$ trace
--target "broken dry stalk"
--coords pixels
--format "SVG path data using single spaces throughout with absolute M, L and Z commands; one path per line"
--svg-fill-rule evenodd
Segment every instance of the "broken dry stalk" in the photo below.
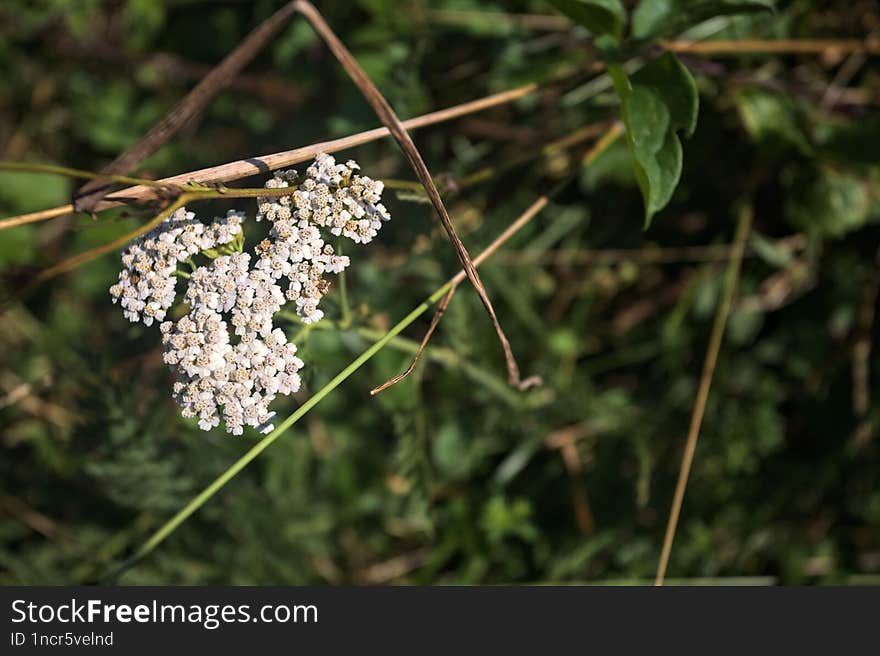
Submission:
M 457 289 L 457 284 L 453 284 L 448 291 L 439 304 L 430 324 L 409 366 L 406 371 L 393 377 L 381 385 L 371 390 L 370 394 L 375 395 L 394 385 L 410 375 L 415 368 L 419 360 L 439 322 L 448 307 L 453 295 Z
M 258 442 L 155 532 L 137 549 L 135 553 L 102 579 L 105 583 L 117 580 L 119 576 L 154 550 L 223 487 L 298 421 L 408 326 L 448 293 L 449 289 L 463 282 L 466 277 L 465 270 L 460 270 L 457 274 L 440 287 L 425 301 L 414 309 L 324 386 L 301 405 L 269 434 Z M 550 202 L 547 195 L 540 197 L 500 234 L 473 261 L 475 266 L 479 266 L 535 217 Z
M 315 7 L 305 0 L 298 0 L 295 4 L 298 11 L 304 16 L 330 49 L 400 146 L 410 163 L 436 211 L 443 227 L 452 242 L 466 275 L 478 294 L 492 322 L 504 352 L 510 384 L 522 389 L 524 385 L 512 349 L 469 253 L 457 234 L 431 175 L 422 157 L 405 128 L 390 105 L 345 46 L 338 38 Z
M 331 154 L 372 142 L 390 135 L 388 128 L 381 127 L 333 140 L 271 154 L 243 159 L 158 180 L 161 185 L 171 187 L 186 184 L 207 184 L 227 182 L 308 161 L 321 152 Z M 536 92 L 539 87 L 536 83 L 519 87 L 405 120 L 402 125 L 409 130 L 437 124 L 512 102 Z M 155 189 L 151 186 L 138 185 L 109 193 L 97 206 L 95 211 L 99 212 L 128 203 L 149 201 L 155 199 Z M 52 219 L 70 214 L 75 211 L 73 205 L 69 204 L 32 213 L 0 219 L 0 230 L 20 225 Z
M 204 108 L 263 48 L 281 29 L 287 21 L 295 12 L 295 2 L 290 2 L 264 21 L 254 30 L 228 55 L 214 68 L 173 108 L 138 141 L 101 171 L 105 174 L 127 174 L 158 149 L 201 112 Z M 106 181 L 94 180 L 84 184 L 75 195 L 73 204 L 76 211 L 93 212 L 110 187 Z

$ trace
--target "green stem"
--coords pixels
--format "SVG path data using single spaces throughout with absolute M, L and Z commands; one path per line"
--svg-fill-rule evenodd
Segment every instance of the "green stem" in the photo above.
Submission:
M 193 200 L 198 200 L 224 198 L 240 198 L 273 197 L 288 196 L 298 189 L 298 186 L 294 185 L 282 188 L 241 188 L 221 187 L 215 188 L 200 186 L 186 185 L 180 185 L 189 193 L 193 195 Z
M 159 529 L 127 560 L 103 580 L 114 581 L 119 576 L 150 553 L 226 484 L 313 408 L 398 335 L 444 296 L 454 284 L 460 283 L 465 277 L 461 270 L 456 276 L 445 283 L 338 374 L 268 435 L 257 443 Z M 487 258 L 516 233 L 546 206 L 547 199 L 553 196 L 567 184 L 567 180 L 560 183 L 527 210 L 487 247 L 474 261 L 476 266 Z M 620 135 L 620 128 L 614 128 L 600 140 L 584 158 L 583 164 L 588 165 Z
M 36 163 L 0 161 L 0 170 L 49 174 L 84 179 L 100 179 L 125 184 L 158 187 L 166 187 L 167 185 L 154 180 L 144 179 L 120 175 L 104 174 L 54 165 Z
M 317 323 L 303 324 L 300 322 L 301 327 L 294 336 L 291 340 L 292 343 L 298 346 L 302 343 L 315 328 L 319 326 L 320 322 Z
M 449 281 L 432 294 L 429 298 L 413 310 L 304 403 L 292 414 L 268 435 L 256 444 L 234 463 L 182 509 L 159 529 L 115 572 L 109 578 L 114 579 L 150 553 L 218 491 L 321 401 L 384 347 L 397 335 L 423 314 L 435 303 L 439 301 L 453 284 Z
M 435 346 L 427 346 L 422 353 L 423 357 L 449 367 L 459 368 L 466 375 L 485 389 L 490 391 L 505 402 L 514 407 L 521 407 L 524 399 L 522 395 L 513 388 L 504 380 L 494 375 L 484 368 L 471 363 L 457 353 L 449 349 Z M 414 355 L 419 351 L 419 343 L 402 337 L 395 337 L 388 345 L 403 353 Z M 376 339 L 383 334 L 379 331 L 365 327 L 354 329 L 356 334 L 366 339 Z
M 623 67 L 618 64 L 608 64 L 607 69 L 609 75 L 611 79 L 616 92 L 618 96 L 621 100 L 626 98 L 631 89 L 631 86 L 627 75 Z
M 261 188 L 233 188 L 222 186 L 213 186 L 197 183 L 174 184 L 153 180 L 122 175 L 108 174 L 55 165 L 38 163 L 0 161 L 0 171 L 23 172 L 38 173 L 63 176 L 72 178 L 105 180 L 122 184 L 145 186 L 160 188 L 176 187 L 185 192 L 193 194 L 192 201 L 227 197 L 227 198 L 271 197 L 289 195 L 299 187 L 294 184 L 288 187 L 271 189 Z

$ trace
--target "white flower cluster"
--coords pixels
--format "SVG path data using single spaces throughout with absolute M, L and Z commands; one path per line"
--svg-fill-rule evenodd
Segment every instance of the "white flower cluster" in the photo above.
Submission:
M 122 267 L 117 284 L 111 286 L 110 291 L 114 303 L 120 302 L 125 317 L 134 323 L 141 320 L 148 326 L 154 321 L 162 321 L 176 296 L 176 270 L 179 263 L 202 251 L 230 243 L 240 233 L 244 214 L 230 210 L 225 218 L 216 220 L 208 226 L 195 219 L 194 213 L 181 208 L 175 212 L 159 226 L 131 243 L 122 253 Z
M 296 348 L 272 322 L 276 314 L 289 300 L 304 323 L 316 322 L 324 316 L 317 304 L 330 288 L 325 273 L 339 273 L 351 264 L 348 257 L 335 254 L 333 247 L 322 239 L 320 227 L 359 243 L 369 243 L 390 215 L 380 201 L 383 184 L 356 173 L 357 163 L 337 164 L 332 156 L 319 154 L 298 186 L 295 171 L 281 171 L 265 184 L 270 189 L 291 187 L 291 195 L 260 198 L 257 219 L 267 218 L 272 224 L 269 236 L 257 245 L 253 267 L 251 255 L 240 251 L 244 213 L 231 212 L 207 225 L 196 220 L 193 213 L 180 209 L 158 227 L 131 244 L 122 253 L 123 268 L 109 293 L 122 305 L 125 317 L 148 325 L 163 320 L 175 300 L 178 263 L 187 261 L 194 267 L 183 299 L 190 310 L 180 320 L 160 323 L 165 361 L 176 375 L 172 394 L 184 417 L 197 417 L 199 426 L 206 431 L 219 425 L 221 417 L 228 432 L 240 435 L 246 425 L 267 433 L 272 430 L 270 404 L 278 394 L 288 395 L 299 390 L 302 361 L 296 355 Z M 199 253 L 212 259 L 208 264 L 196 267 L 191 258 Z
M 273 223 L 269 239 L 263 241 L 257 248 L 259 259 L 255 267 L 268 272 L 276 280 L 286 276 L 290 282 L 285 293 L 286 299 L 295 303 L 297 313 L 305 323 L 316 322 L 324 316 L 317 304 L 330 287 L 323 273 L 339 273 L 350 264 L 349 257 L 335 255 L 333 247 L 322 240 L 319 227 L 328 228 L 332 235 L 348 237 L 356 243 L 367 243 L 375 237 L 383 222 L 391 218 L 387 210 L 379 201 L 384 187 L 383 183 L 355 173 L 360 167 L 353 161 L 338 165 L 332 156 L 320 153 L 306 172 L 305 178 L 289 196 L 259 198 L 257 220 L 265 218 Z M 265 186 L 271 189 L 287 188 L 297 180 L 297 172 L 292 170 L 278 172 Z
M 273 317 L 286 301 L 281 289 L 267 272 L 258 268 L 251 270 L 249 266 L 251 256 L 247 253 L 235 253 L 215 258 L 209 266 L 200 266 L 192 274 L 185 297 L 187 304 L 192 308 L 206 308 L 219 313 L 231 313 L 231 322 L 235 334 L 241 336 L 252 333 L 265 337 L 273 330 Z
M 219 425 L 221 413 L 227 432 L 241 435 L 245 424 L 266 433 L 274 429 L 269 420 L 276 414 L 267 408 L 278 393 L 287 395 L 299 390 L 301 382 L 298 372 L 304 364 L 296 355 L 296 346 L 288 342 L 281 328 L 275 328 L 263 339 L 253 332 L 245 333 L 237 345 L 231 345 L 227 324 L 218 312 L 200 307 L 176 322 L 161 323 L 165 351 L 164 360 L 178 376 L 172 391 L 184 417 L 198 417 L 200 429 L 208 430 Z

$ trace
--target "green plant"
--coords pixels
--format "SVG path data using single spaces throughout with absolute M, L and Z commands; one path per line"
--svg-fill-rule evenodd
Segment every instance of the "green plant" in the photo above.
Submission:
M 579 28 L 540 0 L 504 3 L 361 1 L 343 10 L 329 2 L 316 36 L 300 18 L 280 25 L 252 66 L 214 89 L 200 119 L 130 170 L 111 172 L 101 167 L 154 126 L 226 52 L 240 51 L 250 27 L 274 15 L 272 3 L 164 7 L 140 20 L 147 2 L 76 7 L 50 2 L 42 13 L 15 1 L 3 36 L 9 78 L 0 86 L 7 125 L 0 202 L 11 217 L 0 221 L 5 303 L 0 325 L 4 363 L 0 376 L 4 458 L 0 556 L 2 582 L 125 580 L 132 583 L 509 582 L 664 579 L 666 570 L 698 581 L 859 582 L 876 573 L 876 433 L 877 171 L 869 148 L 877 139 L 874 45 L 859 32 L 870 8 L 758 2 L 554 2 Z M 286 336 L 306 363 L 299 394 L 274 401 L 283 421 L 265 438 L 246 429 L 240 439 L 195 430 L 166 397 L 171 384 L 153 336 L 118 319 L 105 292 L 116 275 L 115 252 L 155 228 L 184 205 L 203 216 L 224 215 L 236 199 L 289 196 L 291 191 L 233 187 L 239 179 L 356 146 L 372 174 L 387 182 L 386 202 L 396 217 L 374 249 L 322 300 L 323 322 L 284 321 Z M 261 241 L 259 231 L 245 222 L 242 238 L 192 262 L 197 268 Z M 408 180 L 400 155 L 381 139 L 392 132 L 403 145 L 417 178 Z M 195 23 L 218 36 L 210 45 L 185 39 Z M 108 25 L 98 49 L 82 25 Z M 71 196 L 73 178 L 95 179 L 88 193 Z M 472 260 L 464 243 L 489 245 Z M 95 212 L 67 219 L 75 204 Z M 325 133 L 334 139 L 290 150 Z M 400 123 L 391 108 L 419 117 Z M 401 129 L 421 128 L 414 143 Z M 29 160 L 70 162 L 70 169 Z M 426 228 L 431 209 L 442 223 Z M 376 130 L 373 108 L 388 127 Z

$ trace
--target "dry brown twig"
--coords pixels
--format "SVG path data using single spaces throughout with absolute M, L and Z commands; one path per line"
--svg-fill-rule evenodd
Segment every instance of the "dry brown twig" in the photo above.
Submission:
M 752 208 L 744 207 L 740 213 L 733 244 L 733 251 L 725 273 L 724 290 L 716 312 L 693 410 L 671 509 L 666 528 L 661 555 L 655 580 L 655 586 L 663 586 L 670 555 L 696 448 L 710 388 L 722 342 L 728 317 L 736 290 L 746 242 L 752 223 Z
M 157 181 L 169 185 L 177 185 L 191 182 L 205 183 L 227 182 L 308 161 L 321 152 L 329 154 L 353 148 L 391 135 L 388 127 L 381 127 L 344 137 L 267 155 L 247 158 L 162 179 Z M 448 121 L 500 105 L 509 103 L 535 92 L 538 88 L 538 84 L 529 84 L 519 87 L 416 117 L 402 122 L 403 127 L 410 130 Z M 97 206 L 98 212 L 127 202 L 149 200 L 155 192 L 150 187 L 134 186 L 107 195 L 104 202 Z
M 863 39 L 761 39 L 721 40 L 694 42 L 682 39 L 663 42 L 660 46 L 671 52 L 704 55 L 736 55 L 756 53 L 791 54 L 816 54 L 837 53 L 841 54 L 862 53 L 873 55 L 880 54 L 880 41 L 874 33 Z M 566 17 L 552 14 L 508 14 L 501 12 L 457 10 L 427 10 L 425 14 L 426 19 L 435 23 L 466 26 L 483 24 L 504 25 L 540 31 L 553 31 L 568 32 L 576 26 Z
M 383 127 L 366 131 L 345 137 L 271 154 L 239 160 L 162 179 L 157 182 L 170 187 L 188 183 L 210 184 L 231 181 L 308 161 L 320 152 L 333 153 L 352 148 L 389 136 L 391 131 Z M 514 101 L 538 91 L 538 84 L 529 84 L 402 121 L 404 127 L 410 130 L 441 123 Z M 138 185 L 109 193 L 96 207 L 96 213 L 128 203 L 149 201 L 155 199 L 155 187 Z M 0 220 L 0 230 L 26 224 L 48 220 L 71 214 L 75 211 L 71 203 L 53 208 L 7 218 Z
M 404 152 L 417 177 L 422 184 L 446 232 L 454 247 L 468 279 L 476 291 L 492 322 L 503 350 L 508 373 L 508 380 L 511 385 L 520 389 L 525 389 L 535 384 L 534 379 L 522 379 L 513 351 L 470 255 L 456 232 L 434 181 L 421 155 L 404 126 L 386 99 L 312 4 L 304 0 L 297 0 L 293 3 L 298 12 L 304 16 L 330 49 Z
M 454 292 L 459 284 L 465 280 L 466 275 L 464 270 L 460 270 L 450 281 L 451 287 L 448 294 L 443 298 L 421 343 L 408 368 L 405 372 L 394 377 L 371 391 L 372 396 L 377 394 L 407 377 L 416 367 L 435 329 L 440 317 L 446 310 Z M 546 207 L 550 199 L 548 194 L 540 197 L 528 208 L 479 255 L 474 260 L 475 266 L 479 266 L 524 225 Z M 539 376 L 533 376 L 522 382 L 527 387 L 538 385 L 542 382 Z
M 458 285 L 463 279 L 463 270 L 453 281 L 453 285 L 438 307 L 432 320 L 407 370 L 393 377 L 381 385 L 371 390 L 371 395 L 378 394 L 404 379 L 413 372 L 437 326 L 441 317 L 445 312 Z M 610 125 L 603 136 L 581 157 L 581 164 L 590 165 L 622 132 L 622 124 L 615 122 Z M 544 195 L 537 200 L 511 227 L 522 225 L 521 221 L 528 221 L 549 202 L 550 195 Z M 542 384 L 542 379 L 537 376 L 532 376 L 521 382 L 519 388 L 522 390 Z M 486 253 L 491 254 L 494 250 L 491 244 Z M 477 266 L 482 261 L 479 256 L 474 262 Z M 590 136 L 594 136 L 591 125 L 584 129 L 590 129 Z M 506 238 L 507 231 L 500 236 Z M 580 130 L 576 133 L 584 132 Z
M 413 357 L 410 365 L 404 372 L 393 377 L 382 384 L 371 390 L 370 394 L 375 395 L 385 390 L 401 381 L 413 372 L 438 324 L 444 313 L 445 313 L 454 294 L 457 289 L 457 284 L 453 284 L 447 293 L 438 305 L 428 329 L 422 339 L 416 352 Z
M 880 40 L 870 39 L 784 39 L 775 40 L 744 39 L 740 40 L 714 40 L 697 42 L 685 41 L 669 41 L 660 45 L 668 52 L 704 55 L 782 54 L 823 54 L 831 52 L 840 54 L 865 53 L 872 55 L 880 54 Z
M 233 179 L 253 174 L 255 158 L 235 162 L 157 181 L 153 184 L 136 186 L 116 193 L 127 193 L 134 197 L 127 200 L 149 200 L 157 195 L 157 188 L 172 191 L 183 189 L 177 185 L 194 183 L 205 184 L 217 184 L 214 179 Z M 271 161 L 273 169 L 308 160 L 320 152 L 334 152 L 389 135 L 388 128 L 379 128 L 347 137 L 266 156 L 261 159 Z M 528 85 L 411 119 L 402 123 L 406 126 L 418 127 L 452 119 L 462 115 L 511 101 L 533 92 L 538 86 Z M 138 228 L 110 242 L 71 257 L 41 272 L 21 293 L 27 293 L 38 285 L 56 276 L 70 271 L 84 263 L 124 245 L 158 224 L 156 217 Z M 74 211 L 70 204 L 33 213 L 11 217 L 0 221 L 0 229 L 56 218 Z M 201 193 L 189 192 L 188 200 L 221 196 L 229 198 L 241 197 L 252 190 L 220 187 L 212 191 L 210 196 Z M 112 194 L 99 204 L 98 212 L 120 204 L 122 200 Z M 273 195 L 272 190 L 258 190 L 261 195 Z
M 244 39 L 241 43 L 201 80 L 184 98 L 161 119 L 139 140 L 103 169 L 101 173 L 114 174 L 127 174 L 145 159 L 155 152 L 181 129 L 198 115 L 204 108 L 263 48 L 281 29 L 296 10 L 296 2 L 290 2 L 264 21 Z M 111 186 L 105 181 L 96 179 L 88 182 L 75 194 L 73 205 L 76 211 L 92 212 Z
M 584 536 L 589 536 L 595 532 L 595 520 L 588 497 L 586 486 L 582 477 L 585 462 L 578 450 L 576 443 L 580 440 L 589 437 L 590 433 L 586 426 L 579 424 L 574 424 L 557 430 L 547 435 L 544 440 L 547 447 L 559 450 L 562 460 L 571 483 L 572 502 L 575 515 L 575 519 L 579 529 Z
M 522 379 L 513 351 L 470 255 L 457 234 L 431 175 L 406 129 L 389 104 L 314 6 L 305 0 L 293 0 L 261 25 L 219 65 L 214 69 L 170 112 L 139 141 L 105 169 L 105 173 L 127 172 L 157 149 L 200 111 L 207 103 L 265 44 L 294 12 L 300 13 L 324 41 L 403 150 L 435 209 L 442 225 L 453 245 L 469 280 L 477 292 L 491 320 L 503 350 L 510 384 L 520 389 L 525 389 L 540 382 L 534 378 Z M 107 190 L 107 182 L 96 179 L 85 185 L 74 203 L 74 209 L 92 211 L 99 208 Z M 108 250 L 94 250 L 70 259 L 43 272 L 32 284 L 37 284 Z M 0 225 L 6 227 L 58 216 L 55 209 L 27 216 L 13 217 Z M 120 240 L 116 240 L 107 246 L 114 249 Z M 178 205 L 185 194 L 173 205 Z M 172 184 L 178 180 L 165 181 Z

